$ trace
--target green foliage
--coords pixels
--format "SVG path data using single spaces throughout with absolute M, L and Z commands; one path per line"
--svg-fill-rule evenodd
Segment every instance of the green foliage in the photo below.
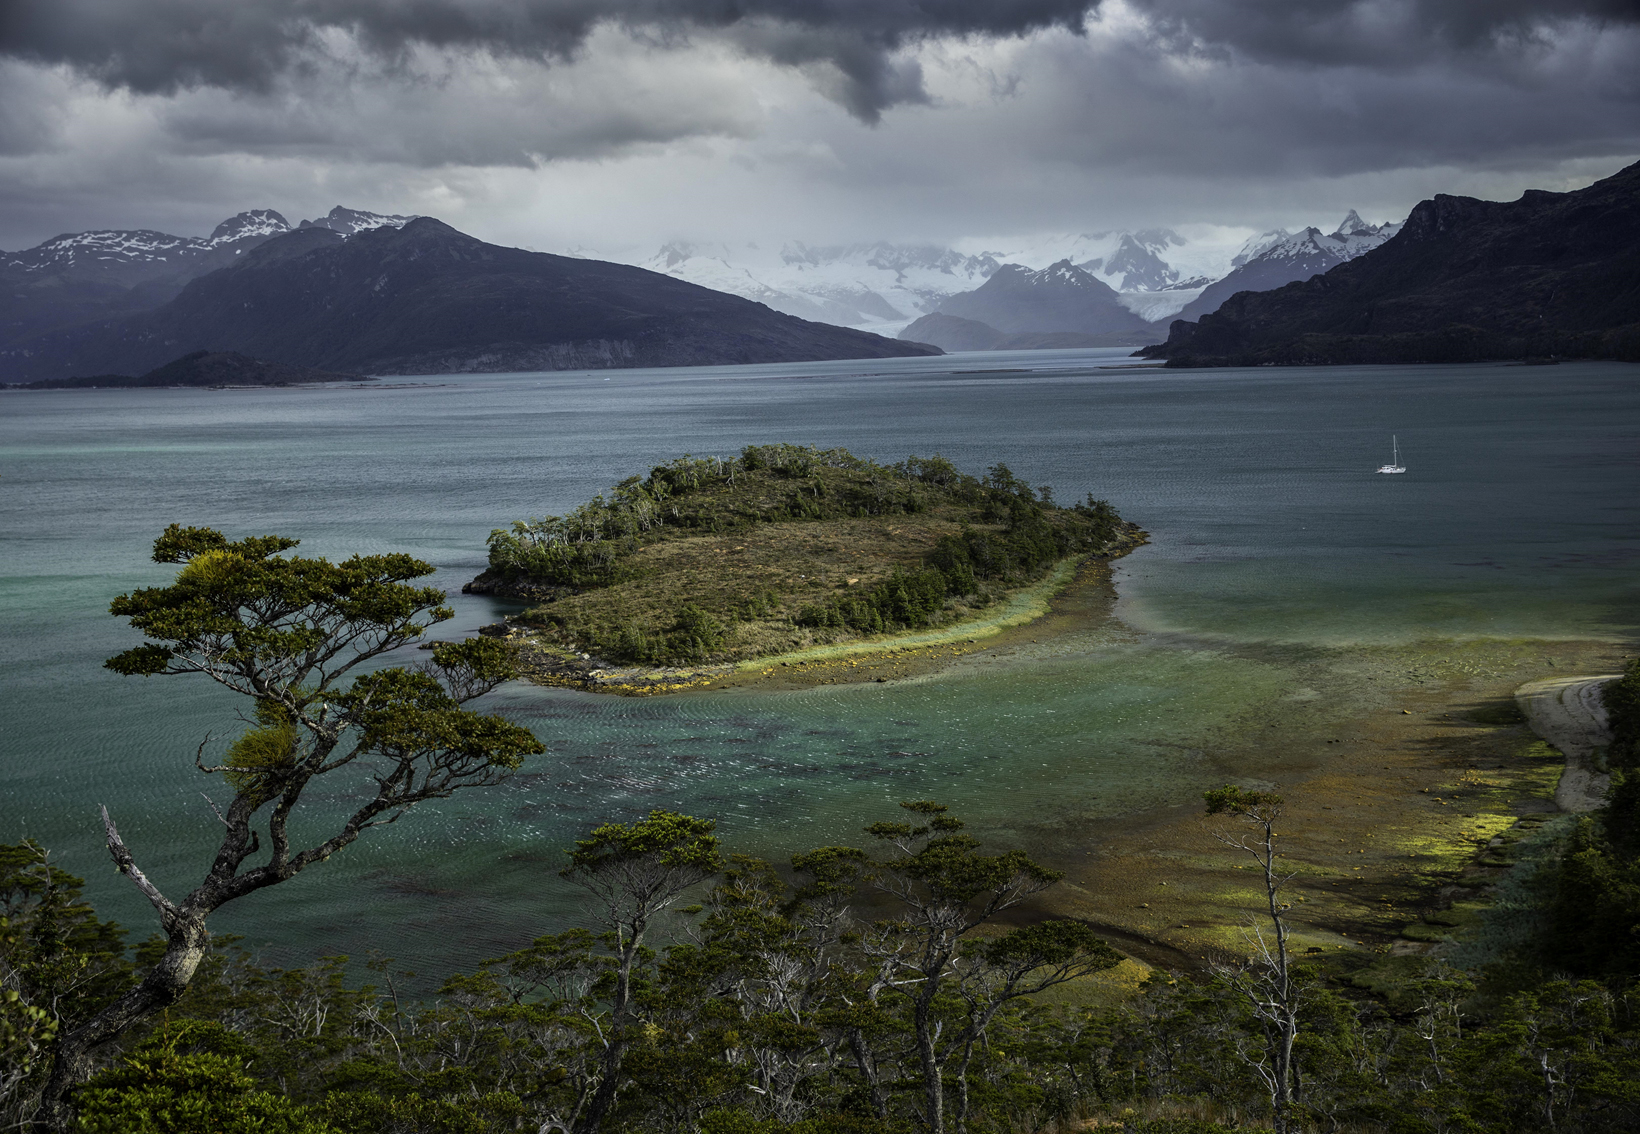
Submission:
M 130 676 L 200 670 L 194 655 L 209 654 L 218 670 L 237 673 L 248 691 L 251 672 L 299 667 L 311 670 L 313 651 L 349 645 L 372 636 L 402 642 L 418 637 L 430 625 L 452 617 L 440 590 L 410 586 L 409 581 L 431 573 L 431 566 L 408 555 L 356 556 L 340 564 L 276 554 L 296 546 L 297 541 L 277 536 L 252 537 L 234 543 L 214 530 L 171 526 L 155 541 L 154 561 L 185 564 L 171 586 L 141 589 L 115 599 L 109 609 L 151 640 L 108 660 L 106 667 Z M 305 703 L 323 696 L 323 682 L 304 691 Z M 346 627 L 340 637 L 330 629 L 338 624 Z
M 126 675 L 200 674 L 252 700 L 257 725 L 232 743 L 221 765 L 205 767 L 202 743 L 194 761 L 202 772 L 221 772 L 235 796 L 218 814 L 222 840 L 202 879 L 178 902 L 148 879 L 104 810 L 108 847 L 119 870 L 133 881 L 159 913 L 166 939 L 148 951 L 149 968 L 129 994 L 105 1004 L 79 1028 L 56 1027 L 56 1069 L 39 1094 L 37 1123 L 61 1130 L 73 1112 L 67 1094 L 91 1066 L 94 1051 L 186 997 L 210 938 L 206 920 L 221 906 L 291 878 L 345 848 L 373 825 L 394 822 L 417 803 L 449 796 L 461 788 L 494 784 L 544 746 L 526 729 L 462 706 L 513 675 L 512 657 L 500 642 L 442 644 L 416 670 L 387 666 L 354 677 L 360 665 L 420 638 L 428 627 L 452 617 L 441 590 L 413 585 L 433 568 L 407 555 L 356 556 L 341 563 L 285 555 L 298 541 L 274 535 L 231 541 L 215 530 L 171 525 L 154 543 L 155 562 L 182 564 L 172 584 L 119 595 L 109 607 L 148 640 L 104 663 Z M 308 1129 L 310 1117 L 253 1091 L 220 1051 L 183 1052 L 165 1044 L 139 1050 L 126 1070 L 105 1075 L 88 1097 L 99 1101 L 89 1129 Z M 350 766 L 371 789 L 315 841 L 302 846 L 293 841 L 290 821 L 313 779 Z
M 1206 815 L 1224 814 L 1251 818 L 1262 822 L 1266 816 L 1273 816 L 1283 804 L 1283 798 L 1275 792 L 1252 791 L 1233 786 L 1205 791 Z
M 352 1093 L 337 1092 L 327 1097 L 320 1111 L 329 1127 L 339 1134 L 487 1134 L 516 1128 L 515 1120 L 528 1112 L 527 1108 L 517 1096 L 504 1092 L 492 1092 L 466 1098 L 428 1098 L 416 1093 L 387 1097 L 373 1092 Z
M 663 868 L 715 872 L 720 863 L 718 840 L 713 833 L 716 821 L 700 819 L 656 808 L 647 818 L 631 824 L 607 823 L 593 830 L 588 838 L 577 841 L 566 874 L 578 871 L 600 871 L 637 861 L 653 861 Z
M 933 623 L 944 606 L 948 591 L 947 577 L 937 568 L 908 573 L 897 571 L 887 580 L 866 591 L 832 598 L 826 604 L 815 604 L 804 607 L 796 620 L 800 626 L 847 628 L 861 634 L 878 634 L 902 628 L 919 628 Z
M 333 1128 L 283 1095 L 262 1089 L 244 1068 L 254 1063 L 254 1052 L 243 1039 L 214 1024 L 188 1020 L 164 1030 L 135 1049 L 115 1067 L 96 1076 L 77 1096 L 81 1113 L 78 1134 L 336 1134 Z
M 689 660 L 703 660 L 722 646 L 727 630 L 724 624 L 696 604 L 690 603 L 681 607 L 668 635 L 667 646 L 669 654 Z
M 264 795 L 267 785 L 277 782 L 279 772 L 290 768 L 295 761 L 298 739 L 298 733 L 294 715 L 282 704 L 263 701 L 256 704 L 254 711 L 259 727 L 246 732 L 229 747 L 224 759 L 224 780 L 237 791 L 258 796 Z
M 1629 662 L 1620 678 L 1605 685 L 1601 691 L 1602 703 L 1607 712 L 1614 741 L 1608 749 L 1608 760 L 1614 767 L 1640 771 L 1640 656 Z
M 83 881 L 51 864 L 46 850 L 31 840 L 0 846 L 0 1128 L 19 1124 L 31 1111 L 33 1094 L 47 1070 L 53 1042 L 62 1030 L 74 1027 L 128 988 L 133 968 L 125 956 L 122 928 L 97 918 L 92 907 L 81 899 Z
M 882 853 L 824 846 L 793 857 L 790 886 L 772 865 L 742 855 L 723 858 L 711 822 L 669 812 L 597 827 L 572 851 L 569 874 L 602 880 L 626 896 L 618 933 L 579 928 L 548 936 L 446 981 L 435 998 L 405 999 L 387 962 L 371 962 L 378 984 L 351 987 L 337 958 L 297 970 L 263 969 L 243 953 L 216 953 L 172 1017 L 84 1093 L 84 1131 L 251 1131 L 287 1134 L 476 1134 L 578 1128 L 605 1081 L 615 1088 L 597 1130 L 639 1134 L 911 1134 L 927 1130 L 929 1086 L 944 1100 L 943 1129 L 983 1134 L 1079 1127 L 1181 1134 L 1266 1130 L 1271 1104 L 1255 1063 L 1268 1027 L 1231 976 L 1152 973 L 1135 998 L 1113 1009 L 1044 1005 L 1035 992 L 1112 966 L 1120 957 L 1086 924 L 1050 918 L 990 931 L 986 921 L 1057 877 L 1015 850 L 983 848 L 939 802 L 907 801 L 900 816 L 868 827 Z M 1305 983 L 1290 1128 L 1416 1134 L 1627 1134 L 1640 1120 L 1640 997 L 1619 985 L 1554 980 L 1499 1001 L 1479 1002 L 1470 977 L 1432 962 L 1393 1012 L 1347 984 Z M 667 945 L 649 949 L 630 930 L 715 871 L 718 880 Z M 1225 790 L 1222 815 L 1270 805 L 1268 793 Z
M 1640 859 L 1604 838 L 1598 823 L 1587 817 L 1581 819 L 1553 869 L 1553 891 L 1543 956 L 1558 970 L 1583 976 L 1607 975 L 1633 977 L 1640 974 Z M 1616 794 L 1626 802 L 1627 778 L 1618 783 Z
M 219 770 L 252 811 L 279 796 L 290 806 L 310 778 L 369 754 L 398 763 L 400 771 L 383 781 L 385 809 L 517 768 L 525 755 L 543 750 L 532 734 L 497 717 L 471 712 L 460 705 L 514 675 L 512 658 L 504 644 L 487 638 L 435 646 L 430 663 L 415 671 L 396 667 L 375 670 L 344 686 L 340 681 L 358 664 L 420 637 L 428 627 L 451 617 L 442 590 L 411 585 L 433 568 L 407 555 L 356 556 L 340 564 L 280 554 L 298 543 L 275 535 L 232 541 L 210 529 L 171 526 L 154 542 L 155 561 L 183 564 L 174 583 L 117 597 L 110 608 L 151 640 L 108 660 L 107 667 L 131 675 L 202 673 L 253 699 L 256 725 L 232 743 Z M 349 732 L 355 740 L 350 753 L 336 747 Z M 419 765 L 432 773 L 424 777 L 411 770 Z
M 1071 510 L 1054 507 L 1050 491 L 1039 497 L 1003 465 L 994 466 L 983 480 L 962 474 L 944 457 L 915 457 L 888 467 L 855 457 L 845 450 L 778 444 L 746 447 L 737 459 L 699 458 L 687 455 L 652 469 L 646 478 L 632 477 L 566 515 L 520 521 L 490 534 L 490 568 L 506 578 L 576 588 L 608 586 L 630 577 L 630 558 L 642 545 L 676 534 L 741 530 L 758 524 L 919 513 L 941 504 L 973 507 L 982 523 L 1007 523 L 1007 533 L 989 538 L 965 536 L 931 564 L 945 574 L 952 594 L 973 594 L 973 578 L 1015 579 L 1067 554 L 1104 547 L 1119 531 L 1120 520 L 1106 502 L 1092 500 Z

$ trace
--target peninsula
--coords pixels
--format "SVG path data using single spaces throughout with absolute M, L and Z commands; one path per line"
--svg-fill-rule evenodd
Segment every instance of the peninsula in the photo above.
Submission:
M 684 456 L 623 481 L 567 515 L 520 521 L 490 535 L 490 567 L 463 590 L 517 598 L 534 605 L 486 631 L 515 642 L 525 673 L 538 682 L 620 693 L 662 692 L 703 684 L 772 659 L 878 649 L 902 637 L 981 626 L 1005 613 L 1020 622 L 1021 594 L 1066 580 L 1075 561 L 1123 555 L 1144 542 L 1144 533 L 1100 499 L 1060 507 L 1047 486 L 1034 489 L 1000 463 L 976 478 L 936 455 L 883 466 L 841 450 L 777 444 L 748 447 L 731 459 Z

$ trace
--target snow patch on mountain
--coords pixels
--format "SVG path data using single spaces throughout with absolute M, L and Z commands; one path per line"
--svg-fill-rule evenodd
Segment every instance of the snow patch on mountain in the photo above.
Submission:
M 1148 322 L 1156 322 L 1173 317 L 1205 290 L 1206 283 L 1186 288 L 1170 288 L 1166 290 L 1125 292 L 1119 295 L 1119 302 L 1126 308 Z
M 668 244 L 652 254 L 640 255 L 576 250 L 577 255 L 592 255 L 633 264 L 696 284 L 748 298 L 797 317 L 853 327 L 903 327 L 950 296 L 979 287 L 1001 264 L 992 258 L 960 254 L 946 247 L 878 243 L 817 247 L 794 241 L 775 248 L 754 244 L 697 244 L 679 241 Z
M 6 262 L 9 266 L 32 272 L 51 268 L 67 268 L 93 261 L 118 261 L 127 262 L 165 260 L 180 250 L 203 243 L 192 238 L 183 238 L 148 230 L 93 230 L 85 232 L 57 236 L 33 248 L 9 254 Z
M 790 315 L 893 335 L 920 316 L 938 310 L 949 297 L 978 289 L 1004 265 L 1013 264 L 1037 272 L 1065 262 L 1118 292 L 1121 305 L 1147 322 L 1171 319 L 1232 270 L 1284 243 L 1302 238 L 1281 228 L 1257 234 L 1249 227 L 1188 224 L 1148 230 L 1046 234 L 1023 238 L 972 238 L 947 246 L 882 242 L 827 246 L 792 242 L 780 245 L 674 242 L 657 249 L 574 249 L 566 254 L 628 263 L 762 303 Z M 1367 241 L 1387 238 L 1352 212 L 1337 233 L 1337 247 L 1365 250 Z
M 218 225 L 205 242 L 208 246 L 215 247 L 255 237 L 270 237 L 290 230 L 290 224 L 282 215 L 272 209 L 258 209 L 240 213 Z
M 219 249 L 248 240 L 264 238 L 289 230 L 289 224 L 278 212 L 263 209 L 244 212 L 220 223 L 209 237 L 183 237 L 151 230 L 94 230 L 57 236 L 35 247 L 4 256 L 4 265 L 28 272 L 142 264 L 181 264 L 203 258 Z
M 1257 259 L 1269 261 L 1286 260 L 1302 260 L 1317 257 L 1339 263 L 1352 259 L 1379 246 L 1400 230 L 1400 223 L 1388 223 L 1374 226 L 1365 222 L 1352 209 L 1334 233 L 1324 235 L 1315 227 L 1308 227 L 1296 234 L 1282 234 L 1281 238 L 1273 241 L 1244 263 Z
M 302 221 L 297 228 L 326 228 L 346 236 L 382 227 L 401 227 L 413 220 L 418 219 L 415 215 L 391 215 L 347 208 L 337 205 L 324 217 Z

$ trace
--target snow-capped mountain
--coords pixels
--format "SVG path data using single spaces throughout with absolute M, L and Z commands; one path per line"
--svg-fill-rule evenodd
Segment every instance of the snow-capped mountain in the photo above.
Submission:
M 149 230 L 97 230 L 59 235 L 31 249 L 13 253 L 0 253 L 0 268 L 11 268 L 28 273 L 95 270 L 105 274 L 123 269 L 136 269 L 120 273 L 141 278 L 147 275 L 140 266 L 159 271 L 205 259 L 220 259 L 221 250 L 245 251 L 261 241 L 292 230 L 293 226 L 276 210 L 259 209 L 242 212 L 220 223 L 208 237 L 185 237 Z M 299 228 L 325 227 L 346 235 L 388 225 L 400 227 L 415 217 L 387 215 L 336 207 L 325 217 L 300 222 Z
M 326 228 L 347 235 L 388 226 L 399 228 L 418 217 L 411 215 L 390 215 L 350 209 L 337 205 L 325 217 L 301 221 L 299 228 Z
M 218 225 L 206 241 L 214 247 L 257 238 L 267 238 L 290 230 L 291 226 L 282 215 L 272 209 L 258 209 L 240 213 Z
M 1294 234 L 1279 230 L 1251 241 L 1238 256 L 1242 261 L 1229 274 L 1209 285 L 1178 311 L 1178 318 L 1192 321 L 1216 310 L 1227 299 L 1238 291 L 1267 291 L 1295 281 L 1306 280 L 1378 247 L 1400 231 L 1400 223 L 1367 224 L 1353 208 L 1333 233 L 1324 235 L 1312 226 Z
M 232 264 L 240 256 L 268 240 L 294 230 L 285 217 L 272 209 L 255 209 L 227 218 L 206 237 L 186 237 L 150 230 L 97 230 L 59 235 L 23 252 L 0 253 L 0 342 L 14 342 L 59 327 L 156 308 L 174 298 L 189 281 Z M 400 226 L 414 218 L 355 211 L 337 206 L 328 216 L 299 226 L 329 228 L 346 235 L 387 225 Z
M 1267 241 L 1253 253 L 1235 265 L 1238 269 L 1256 261 L 1296 261 L 1320 258 L 1330 261 L 1329 266 L 1352 259 L 1376 247 L 1400 230 L 1400 224 L 1370 225 L 1363 221 L 1355 210 L 1351 210 L 1333 234 L 1323 235 L 1317 228 L 1309 227 L 1296 234 L 1290 234 L 1281 229 L 1260 238 Z
M 273 210 L 254 210 L 241 213 L 219 224 L 209 237 L 181 237 L 150 230 L 95 230 L 57 236 L 33 248 L 0 257 L 0 267 L 29 274 L 76 272 L 90 272 L 135 283 L 183 265 L 204 260 L 225 249 L 247 247 L 291 228 L 286 219 Z
M 1115 289 L 1066 259 L 1037 271 L 1015 264 L 1002 265 L 979 289 L 947 298 L 937 313 L 977 322 L 1008 334 L 1070 332 L 1089 335 L 1142 330 L 1146 322 L 1126 308 Z
M 1290 235 L 1281 230 L 1247 240 L 1245 231 L 1186 225 L 1186 234 L 1170 229 L 1052 235 L 1021 241 L 980 240 L 959 242 L 955 247 L 880 243 L 827 247 L 790 243 L 773 250 L 755 245 L 671 243 L 652 254 L 576 253 L 625 262 L 760 302 L 791 315 L 894 334 L 919 316 L 938 310 L 949 297 L 979 288 L 1005 264 L 1015 264 L 1036 272 L 1065 261 L 1121 294 L 1118 302 L 1147 322 L 1172 316 L 1199 295 L 1202 288 L 1235 268 L 1234 257 Z
M 697 284 L 751 299 L 796 317 L 876 330 L 885 324 L 897 328 L 939 305 L 948 296 L 979 287 L 1001 264 L 985 255 L 964 255 L 948 248 L 881 243 L 820 248 L 792 242 L 772 251 L 756 245 L 698 245 L 676 241 L 646 258 L 608 256 Z

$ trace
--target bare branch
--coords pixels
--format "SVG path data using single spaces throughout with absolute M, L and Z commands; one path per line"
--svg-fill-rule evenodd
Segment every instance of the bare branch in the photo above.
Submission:
M 208 732 L 198 747 L 194 761 L 196 766 L 202 773 L 210 774 L 225 771 L 228 765 L 207 766 L 203 765 L 202 760 L 203 750 L 210 741 L 212 735 Z
M 135 863 L 133 857 L 123 842 L 105 804 L 100 807 L 104 823 L 108 849 L 121 873 L 127 876 L 152 904 L 160 915 L 162 923 L 168 932 L 177 915 L 177 909 L 144 874 Z
M 228 820 L 222 814 L 214 802 L 205 792 L 200 792 L 201 797 L 205 800 L 210 808 L 217 818 L 225 827 L 229 826 Z

